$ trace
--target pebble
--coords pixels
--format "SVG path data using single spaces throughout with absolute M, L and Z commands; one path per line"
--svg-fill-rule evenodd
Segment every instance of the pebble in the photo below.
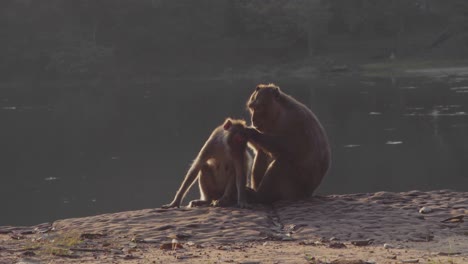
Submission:
M 142 239 L 141 242 L 146 243 L 159 243 L 160 241 L 159 239 L 145 238 L 146 239 Z
M 224 250 L 231 251 L 232 249 L 232 247 L 228 246 L 220 246 L 216 249 L 220 250 Z
M 429 207 L 422 207 L 421 209 L 420 207 L 419 213 L 424 214 L 431 213 L 433 210 Z
M 402 263 L 419 263 L 419 259 L 408 259 L 406 260 L 401 260 Z
M 440 222 L 445 223 L 461 223 L 465 221 L 463 221 L 464 215 L 459 215 L 457 216 L 451 217 L 443 220 Z
M 133 242 L 130 242 L 128 246 L 131 248 L 136 248 L 138 246 L 137 243 Z
M 441 252 L 437 253 L 437 255 L 442 256 L 450 256 L 459 255 L 462 253 L 460 252 Z
M 27 259 L 21 259 L 23 260 L 19 260 L 19 261 L 15 263 L 18 264 L 39 264 L 43 263 L 37 260 Z
M 175 256 L 176 259 L 181 260 L 192 258 L 195 257 L 191 254 L 187 254 L 183 255 L 179 255 Z
M 123 250 L 119 249 L 112 249 L 109 251 L 113 254 L 120 255 L 120 254 L 124 254 Z
M 391 249 L 395 248 L 393 245 L 385 243 L 383 246 L 385 249 Z
M 374 240 L 372 239 L 369 239 L 365 240 L 359 240 L 351 241 L 351 245 L 352 244 L 356 246 L 367 246 L 373 243 Z
M 340 242 L 333 242 L 329 244 L 329 248 L 346 248 L 346 245 Z
M 295 239 L 291 237 L 283 237 L 282 239 L 281 237 L 281 241 L 292 241 Z

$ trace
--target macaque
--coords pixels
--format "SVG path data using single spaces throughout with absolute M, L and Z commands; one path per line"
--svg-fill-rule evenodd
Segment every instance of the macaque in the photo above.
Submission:
M 249 145 L 255 149 L 255 154 L 251 177 L 252 187 L 248 192 L 247 202 L 260 203 L 270 203 L 280 200 L 296 200 L 310 197 L 319 185 L 329 169 L 331 161 L 331 154 L 327 136 L 319 121 L 310 109 L 290 96 L 281 91 L 279 87 L 273 84 L 259 84 L 246 103 L 251 116 L 252 127 L 245 129 Z
M 210 205 L 221 206 L 230 206 L 237 202 L 237 206 L 243 208 L 247 206 L 246 199 L 246 181 L 249 176 L 252 162 L 252 157 L 250 153 L 247 149 L 247 139 L 245 133 L 246 122 L 242 120 L 236 120 L 228 118 L 223 124 L 214 130 L 200 151 L 187 173 L 171 204 L 164 205 L 163 208 L 179 207 L 185 195 L 194 182 L 198 179 L 200 193 L 201 195 L 200 199 L 191 201 L 189 207 Z

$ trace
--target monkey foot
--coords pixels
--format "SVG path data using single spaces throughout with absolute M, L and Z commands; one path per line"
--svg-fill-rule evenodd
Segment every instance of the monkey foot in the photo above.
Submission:
M 190 201 L 190 202 L 188 206 L 189 208 L 196 207 L 206 206 L 210 205 L 210 201 L 200 200 L 194 200 Z

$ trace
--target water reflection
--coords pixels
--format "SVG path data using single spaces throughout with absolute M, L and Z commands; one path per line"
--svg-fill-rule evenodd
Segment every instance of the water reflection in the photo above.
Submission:
M 347 144 L 349 145 L 345 145 L 342 147 L 347 148 L 354 148 L 362 146 L 358 144 Z
M 388 141 L 384 144 L 389 145 L 396 145 L 403 144 L 403 142 L 401 141 Z
M 60 179 L 56 177 L 48 177 L 43 180 L 48 181 L 54 181 Z
M 219 80 L 201 81 L 171 81 L 148 84 L 120 84 L 98 83 L 42 87 L 42 93 L 21 93 L 14 89 L 1 90 L 0 117 L 3 122 L 1 136 L 4 183 L 0 194 L 0 208 L 9 214 L 0 217 L 0 224 L 31 224 L 62 218 L 133 209 L 156 207 L 169 201 L 192 160 L 213 128 L 221 123 L 225 117 L 249 118 L 244 106 L 253 86 L 264 80 L 228 81 Z M 452 89 L 468 86 L 468 80 L 454 76 L 435 79 L 421 77 L 413 78 L 369 78 L 342 76 L 310 80 L 284 79 L 276 81 L 284 90 L 309 106 L 319 117 L 328 132 L 333 150 L 332 169 L 319 189 L 319 193 L 339 193 L 451 188 L 468 191 L 468 94 L 455 92 L 465 89 Z

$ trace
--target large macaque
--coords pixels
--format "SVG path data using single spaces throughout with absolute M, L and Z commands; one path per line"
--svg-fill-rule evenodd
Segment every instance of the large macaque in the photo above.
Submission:
M 322 126 L 310 109 L 290 96 L 282 92 L 279 87 L 273 84 L 262 84 L 257 86 L 247 102 L 247 106 L 251 114 L 252 128 L 245 128 L 249 143 L 255 149 L 256 153 L 252 170 L 252 185 L 253 191 L 248 191 L 248 202 L 271 203 L 278 200 L 296 200 L 309 197 L 319 185 L 329 168 L 331 161 L 331 154 L 327 136 Z
M 190 202 L 189 206 L 200 206 L 212 204 L 218 206 L 227 206 L 235 204 L 242 208 L 247 206 L 246 201 L 246 180 L 250 173 L 252 161 L 251 155 L 247 150 L 247 138 L 245 134 L 245 121 L 241 120 L 228 119 L 223 124 L 215 129 L 202 148 L 186 175 L 172 202 L 162 207 L 166 208 L 179 207 L 185 195 L 197 178 L 198 180 L 201 198 Z

